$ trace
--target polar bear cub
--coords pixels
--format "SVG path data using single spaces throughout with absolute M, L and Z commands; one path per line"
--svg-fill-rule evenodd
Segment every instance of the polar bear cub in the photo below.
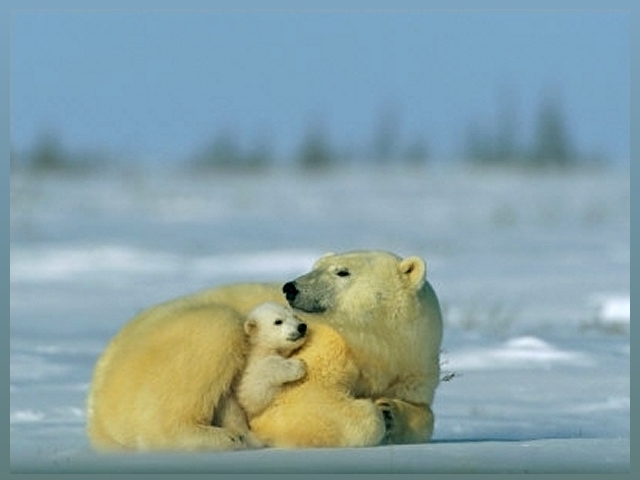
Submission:
M 258 415 L 268 407 L 285 383 L 293 382 L 302 378 L 306 370 L 304 362 L 296 358 L 290 358 L 291 354 L 303 345 L 306 340 L 307 325 L 298 319 L 289 308 L 273 302 L 267 302 L 260 305 L 250 312 L 244 324 L 250 347 L 245 369 L 240 378 L 236 391 L 237 399 L 249 419 Z

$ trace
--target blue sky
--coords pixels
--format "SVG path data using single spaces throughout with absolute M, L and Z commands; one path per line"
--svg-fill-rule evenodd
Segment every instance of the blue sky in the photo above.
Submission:
M 629 15 L 621 12 L 587 11 L 542 12 L 400 11 L 275 11 L 267 12 L 179 11 L 84 11 L 17 11 L 11 16 L 11 147 L 26 150 L 42 132 L 55 132 L 70 149 L 104 149 L 129 158 L 179 160 L 203 146 L 220 131 L 230 131 L 248 145 L 266 141 L 282 159 L 292 154 L 311 122 L 322 122 L 335 145 L 362 148 L 370 143 L 379 113 L 390 105 L 397 112 L 402 140 L 425 139 L 434 157 L 453 158 L 461 156 L 466 128 L 472 120 L 492 130 L 500 104 L 514 106 L 521 142 L 530 141 L 536 112 L 543 96 L 549 93 L 560 97 L 574 145 L 583 152 L 601 149 L 617 161 L 628 162 L 630 129 L 630 72 Z

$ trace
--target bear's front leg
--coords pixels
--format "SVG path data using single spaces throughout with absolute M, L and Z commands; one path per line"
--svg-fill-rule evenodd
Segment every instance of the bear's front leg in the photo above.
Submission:
M 375 401 L 376 406 L 380 409 L 385 421 L 386 430 L 385 443 L 394 444 L 424 443 L 430 440 L 433 432 L 434 424 L 434 418 L 432 410 L 428 404 L 414 404 L 398 399 L 394 399 L 383 397 Z

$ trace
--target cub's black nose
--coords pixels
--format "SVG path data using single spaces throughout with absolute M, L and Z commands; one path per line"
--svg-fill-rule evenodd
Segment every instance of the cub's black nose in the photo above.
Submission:
M 294 282 L 287 282 L 287 283 L 283 285 L 282 290 L 285 295 L 288 302 L 292 302 L 296 297 L 298 293 L 298 290 Z
M 299 333 L 304 335 L 307 329 L 307 325 L 304 323 L 300 323 L 302 324 L 299 324 L 297 329 Z

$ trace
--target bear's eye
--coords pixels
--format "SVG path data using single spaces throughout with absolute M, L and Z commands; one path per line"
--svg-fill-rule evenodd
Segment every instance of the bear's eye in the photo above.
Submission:
M 346 277 L 350 275 L 350 273 L 348 269 L 342 268 L 344 269 L 339 269 L 336 273 L 336 275 L 342 277 Z
M 274 324 L 277 325 L 281 325 L 283 322 L 283 320 L 279 319 L 278 319 L 274 321 Z

